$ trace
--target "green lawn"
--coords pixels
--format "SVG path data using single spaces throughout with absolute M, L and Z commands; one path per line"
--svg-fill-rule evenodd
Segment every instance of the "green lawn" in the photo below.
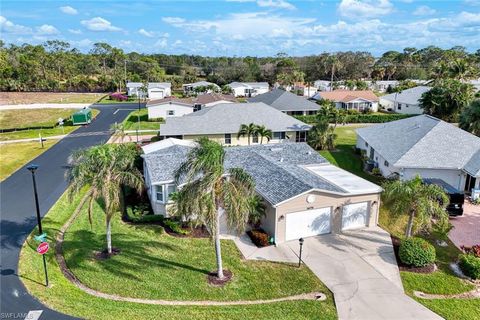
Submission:
M 46 126 L 52 126 L 56 124 L 59 118 L 68 119 L 73 113 L 77 111 L 76 109 L 68 109 L 46 108 L 44 109 L 27 109 L 5 110 L 0 111 L 0 129 L 35 127 Z
M 97 102 L 95 103 L 98 104 L 115 104 L 134 103 L 138 103 L 138 98 L 132 97 L 128 97 L 128 100 L 122 101 L 112 100 L 109 95 L 105 95 L 104 97 Z M 142 103 L 144 103 L 143 101 Z
M 407 272 L 401 272 L 402 283 L 407 294 L 413 297 L 413 291 L 420 291 L 433 294 L 454 294 L 468 291 L 473 289 L 473 285 L 466 282 L 455 276 L 449 267 L 449 263 L 455 260 L 460 252 L 447 237 L 434 232 L 429 236 L 424 237 L 435 246 L 437 254 L 437 263 L 439 270 L 431 274 L 423 274 Z M 332 163 L 344 169 L 369 180 L 377 183 L 381 183 L 381 179 L 370 175 L 363 172 L 360 157 L 354 153 L 353 148 L 356 143 L 356 138 L 354 130 L 362 125 L 358 126 L 340 126 L 336 128 L 337 138 L 337 151 L 321 151 L 320 153 Z M 477 319 L 480 312 L 480 299 L 463 300 L 461 299 L 449 299 L 427 300 L 414 297 L 416 300 L 437 313 L 447 319 Z M 408 216 L 394 217 L 383 205 L 380 210 L 379 225 L 393 235 L 402 238 L 405 231 Z M 447 242 L 448 247 L 441 247 L 436 244 L 435 239 L 441 239 Z
M 248 306 L 209 307 L 162 306 L 117 302 L 91 296 L 81 291 L 63 277 L 54 258 L 52 249 L 47 256 L 51 288 L 44 288 L 41 257 L 35 252 L 35 244 L 30 236 L 22 250 L 19 265 L 19 273 L 29 291 L 49 306 L 57 310 L 83 318 L 96 319 L 166 318 L 171 319 L 305 319 L 336 319 L 336 311 L 331 293 L 312 273 L 308 268 L 276 263 L 246 261 L 240 258 L 239 252 L 231 241 L 222 241 L 224 267 L 234 272 L 234 280 L 221 289 L 207 285 L 205 273 L 215 268 L 213 244 L 208 239 L 196 239 L 174 238 L 166 234 L 160 234 L 158 226 L 134 226 L 125 224 L 118 218 L 114 219 L 112 233 L 113 246 L 122 249 L 121 254 L 100 262 L 93 257 L 94 251 L 104 247 L 104 215 L 96 205 L 92 229 L 85 213 L 75 222 L 65 236 L 64 250 L 67 264 L 83 283 L 98 290 L 125 296 L 164 299 L 195 300 L 215 300 L 266 299 L 313 291 L 321 291 L 327 293 L 328 301 L 300 301 Z M 64 195 L 44 219 L 43 225 L 53 249 L 57 231 L 73 212 L 78 202 L 77 197 L 71 205 Z
M 44 148 L 42 149 L 39 142 L 26 142 L 10 144 L 0 144 L 0 181 L 2 181 L 12 174 L 20 168 L 45 151 L 57 142 L 59 140 L 48 140 L 44 142 Z
M 148 120 L 148 111 L 145 107 L 139 111 L 137 110 L 130 113 L 123 122 L 125 126 L 125 130 L 135 130 L 139 127 L 139 130 L 149 130 L 158 131 L 160 127 L 160 124 L 164 123 L 164 121 L 154 121 Z

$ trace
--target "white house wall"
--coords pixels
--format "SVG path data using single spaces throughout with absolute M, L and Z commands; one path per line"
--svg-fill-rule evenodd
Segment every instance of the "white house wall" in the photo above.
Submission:
M 454 187 L 460 190 L 463 190 L 465 182 L 465 178 L 461 170 L 441 169 L 433 169 L 411 168 L 404 168 L 401 176 L 402 180 L 408 180 L 413 179 L 416 175 L 420 175 L 421 178 L 433 178 L 440 179 L 444 181 Z
M 146 109 L 148 109 L 148 118 L 151 119 L 162 118 L 173 117 L 177 117 L 185 115 L 193 112 L 193 108 L 190 106 L 181 105 L 172 103 L 173 104 L 163 104 L 155 106 L 150 106 Z M 174 111 L 174 115 L 168 115 L 168 110 L 172 110 Z

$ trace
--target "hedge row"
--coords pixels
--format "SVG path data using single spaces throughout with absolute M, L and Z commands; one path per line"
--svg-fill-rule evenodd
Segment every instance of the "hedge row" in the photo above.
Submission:
M 345 116 L 345 123 L 382 123 L 399 120 L 418 115 L 410 114 L 350 114 Z M 295 118 L 303 122 L 308 123 L 316 123 L 316 115 L 296 115 Z

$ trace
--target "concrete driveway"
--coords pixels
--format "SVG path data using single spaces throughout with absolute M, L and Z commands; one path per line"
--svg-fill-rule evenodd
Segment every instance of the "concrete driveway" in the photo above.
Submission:
M 339 319 L 359 319 L 363 320 L 388 319 L 443 319 L 405 294 L 402 285 L 389 234 L 380 228 L 374 228 L 355 231 L 351 231 L 342 235 L 324 235 L 305 239 L 302 260 L 334 294 Z M 284 250 L 286 246 L 293 252 L 297 253 L 299 246 L 298 241 L 292 241 L 278 247 L 279 250 Z
M 466 246 L 470 246 L 480 244 L 480 205 L 474 205 L 466 201 L 464 205 L 464 213 L 462 216 L 449 218 L 454 228 L 449 232 L 449 237 L 455 245 L 459 248 L 463 245 Z

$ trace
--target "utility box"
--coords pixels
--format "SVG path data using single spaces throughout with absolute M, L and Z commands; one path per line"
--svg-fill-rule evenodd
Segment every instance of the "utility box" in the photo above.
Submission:
M 85 108 L 77 112 L 75 112 L 72 116 L 72 121 L 73 125 L 80 125 L 87 124 L 91 123 L 92 117 L 92 112 L 90 108 Z

